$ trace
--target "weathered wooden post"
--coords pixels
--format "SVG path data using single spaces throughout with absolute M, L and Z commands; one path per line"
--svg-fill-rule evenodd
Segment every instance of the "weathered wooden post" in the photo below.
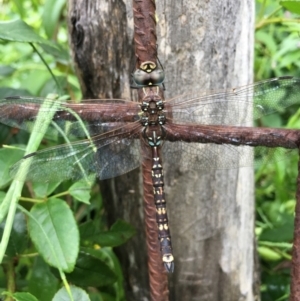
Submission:
M 233 301 L 242 298 L 249 301 L 255 299 L 254 278 L 254 251 L 253 247 L 254 235 L 253 229 L 254 223 L 253 186 L 251 169 L 243 170 L 210 171 L 204 174 L 184 169 L 184 165 L 174 165 L 174 158 L 164 158 L 166 165 L 166 182 L 167 198 L 175 258 L 175 273 L 169 276 L 171 283 L 170 291 L 172 300 L 192 299 Z M 196 3 L 189 1 L 177 2 L 159 1 L 157 10 L 159 32 L 158 41 L 158 54 L 165 68 L 166 76 L 167 97 L 197 89 L 223 89 L 252 82 L 253 30 L 253 3 L 215 0 L 211 2 L 201 1 Z M 131 97 L 129 86 L 130 73 L 136 64 L 132 43 L 134 26 L 131 2 L 114 2 L 70 0 L 69 18 L 71 43 L 78 72 L 81 82 L 84 98 Z M 138 236 L 124 247 L 118 253 L 124 269 L 128 299 L 133 300 L 149 300 L 149 294 L 146 247 L 144 243 L 144 228 L 141 199 L 142 183 L 137 171 L 102 183 L 102 191 L 108 210 L 108 217 L 111 222 L 121 216 L 132 223 L 139 231 Z M 183 150 L 182 160 L 197 160 L 197 154 L 187 157 Z M 146 3 L 146 0 L 134 0 L 136 7 Z M 161 288 L 166 285 L 162 281 Z

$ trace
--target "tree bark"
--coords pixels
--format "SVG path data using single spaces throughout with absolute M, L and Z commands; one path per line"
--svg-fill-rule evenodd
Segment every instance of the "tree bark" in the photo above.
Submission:
M 189 300 L 214 301 L 256 300 L 253 240 L 254 235 L 253 173 L 251 169 L 200 172 L 186 170 L 171 158 L 165 157 L 163 162 L 165 170 L 166 195 L 175 259 L 175 273 L 170 278 L 171 301 Z M 166 73 L 166 98 L 181 93 L 204 89 L 224 89 L 252 82 L 252 76 L 254 7 L 252 1 L 215 0 L 211 1 L 185 1 L 157 1 L 158 31 L 158 54 Z M 107 1 L 69 0 L 69 18 L 70 40 L 78 75 L 80 80 L 84 98 L 132 97 L 129 87 L 130 74 L 135 64 L 133 49 L 133 22 L 131 1 Z M 149 300 L 147 261 L 142 210 L 141 181 L 140 174 L 136 171 L 101 184 L 102 192 L 107 208 L 110 224 L 120 217 L 131 222 L 137 229 L 137 236 L 117 251 L 122 264 L 128 300 Z M 183 159 L 193 160 L 184 153 Z
M 135 67 L 136 61 L 134 56 L 133 33 L 133 24 L 132 1 L 109 1 L 69 0 L 69 29 L 70 43 L 76 68 L 84 98 L 121 98 L 132 99 L 138 96 L 130 91 L 130 74 Z M 137 230 L 137 235 L 124 246 L 115 249 L 123 268 L 125 283 L 125 288 L 128 300 L 150 300 L 149 287 L 149 280 L 147 266 L 147 256 L 143 215 L 142 194 L 142 180 L 138 169 L 129 173 L 110 180 L 105 180 L 100 183 L 102 197 L 107 213 L 108 222 L 111 226 L 117 219 L 121 218 L 131 223 Z
M 223 170 L 201 172 L 185 170 L 170 158 L 163 158 L 165 163 L 166 197 L 168 203 L 170 224 L 175 256 L 175 272 L 171 279 L 170 300 L 190 300 L 213 301 L 254 300 L 257 293 L 253 290 L 254 278 L 254 212 L 253 189 L 253 169 Z M 166 98 L 194 90 L 209 89 L 225 89 L 251 83 L 252 77 L 254 12 L 253 1 L 213 0 L 215 1 L 186 1 L 169 5 L 169 1 L 158 1 L 157 6 L 160 33 L 158 37 L 159 56 L 165 67 L 166 77 Z M 183 158 L 189 154 L 182 154 Z

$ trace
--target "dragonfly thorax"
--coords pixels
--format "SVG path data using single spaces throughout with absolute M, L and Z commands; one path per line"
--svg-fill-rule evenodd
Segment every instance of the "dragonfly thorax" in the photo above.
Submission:
M 151 113 L 149 114 L 154 114 L 158 111 L 162 111 L 164 108 L 164 104 L 162 100 L 160 99 L 157 100 L 143 101 L 141 105 L 141 107 L 142 111 L 147 112 Z
M 162 125 L 166 122 L 166 118 L 164 108 L 164 103 L 159 95 L 150 89 L 144 98 L 141 107 L 143 113 L 141 119 L 141 123 L 145 127 L 143 131 L 143 135 L 146 140 L 151 147 L 156 147 L 160 145 L 163 134 L 163 130 Z
M 142 104 L 141 103 L 141 108 L 143 112 L 143 114 L 141 118 L 141 122 L 144 126 L 153 125 L 151 126 L 158 125 L 162 125 L 166 122 L 166 118 L 163 111 L 164 105 L 163 101 L 160 99 L 157 100 L 153 99 L 149 100 L 151 101 L 144 100 Z
M 144 135 L 148 142 L 149 146 L 153 147 L 157 147 L 161 144 L 162 134 L 161 136 L 162 132 L 160 129 L 157 133 L 157 131 L 154 131 L 147 129 L 144 130 Z M 161 133 L 158 133 L 159 132 Z

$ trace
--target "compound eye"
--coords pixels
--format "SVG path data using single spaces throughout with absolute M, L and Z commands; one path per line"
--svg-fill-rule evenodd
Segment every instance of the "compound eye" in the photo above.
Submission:
M 144 71 L 139 69 L 137 69 L 133 74 L 133 80 L 137 85 L 142 86 L 148 86 L 149 84 L 150 81 L 151 83 L 150 75 Z
M 164 71 L 159 69 L 158 70 L 154 70 L 150 75 L 151 81 L 152 79 L 152 84 L 155 85 L 159 85 L 163 83 L 165 76 Z

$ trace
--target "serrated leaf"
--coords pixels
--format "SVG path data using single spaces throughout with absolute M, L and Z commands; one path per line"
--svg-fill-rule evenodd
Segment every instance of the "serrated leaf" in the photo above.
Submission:
M 73 299 L 73 301 L 90 301 L 90 299 L 86 292 L 80 288 L 77 287 L 72 285 L 70 288 Z M 52 301 L 70 301 L 70 297 L 65 287 L 63 287 L 56 293 Z
M 52 42 L 46 40 L 41 37 L 37 34 L 35 33 L 34 29 L 24 22 L 25 21 L 19 20 L 14 20 L 12 21 L 4 21 L 0 22 L 0 39 L 17 42 L 38 43 L 47 45 L 51 47 L 54 47 L 52 43 Z
M 18 293 L 14 293 L 13 296 L 16 301 L 39 301 L 36 297 L 29 293 L 23 292 L 16 292 Z
M 121 220 L 117 220 L 108 231 L 98 231 L 93 223 L 86 223 L 80 227 L 80 235 L 82 240 L 89 240 L 100 245 L 102 247 L 106 246 L 113 247 L 119 246 L 123 244 L 127 241 L 133 236 L 135 235 L 136 231 L 133 226 L 126 222 Z
M 57 199 L 50 199 L 46 202 L 41 204 L 37 204 L 31 209 L 28 224 L 29 233 L 31 238 L 40 254 L 48 264 L 64 271 L 69 272 L 73 270 L 78 253 L 79 245 L 79 235 L 76 223 L 72 212 L 64 201 Z
M 293 13 L 300 14 L 300 1 L 280 1 L 280 5 L 284 7 L 288 10 Z
M 90 253 L 88 248 L 83 248 L 79 253 L 77 261 L 75 266 L 74 271 L 66 275 L 69 282 L 85 287 L 92 286 L 96 287 L 101 286 L 111 285 L 117 281 L 117 276 L 109 266 L 104 258 L 107 259 L 101 254 L 101 250 L 93 250 L 92 249 Z

